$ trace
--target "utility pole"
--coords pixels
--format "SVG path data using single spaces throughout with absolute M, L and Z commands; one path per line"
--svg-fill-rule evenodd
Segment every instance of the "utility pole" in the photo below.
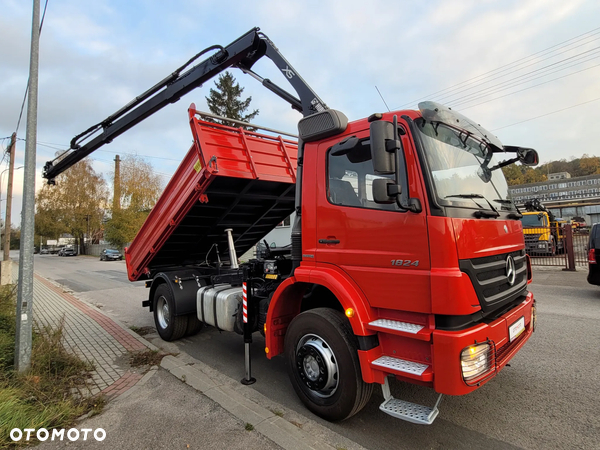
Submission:
M 24 170 L 23 195 L 19 268 L 19 276 L 17 302 L 15 356 L 15 369 L 20 373 L 27 371 L 31 363 L 33 312 L 33 262 L 34 240 L 36 148 L 37 132 L 38 71 L 39 55 L 40 11 L 40 0 L 33 0 L 32 29 L 28 94 L 26 142 Z
M 120 185 L 120 159 L 119 155 L 115 155 L 115 172 L 113 192 L 114 193 L 113 204 L 113 211 L 120 210 L 120 198 L 121 194 Z
M 11 142 L 8 150 L 9 156 L 9 166 L 8 170 L 9 174 L 6 201 L 6 206 L 4 234 L 4 243 L 3 260 L 0 267 L 0 284 L 4 285 L 8 284 L 12 284 L 12 265 L 9 254 L 10 250 L 10 240 L 11 220 L 12 200 L 14 161 L 16 138 L 16 132 L 11 135 Z

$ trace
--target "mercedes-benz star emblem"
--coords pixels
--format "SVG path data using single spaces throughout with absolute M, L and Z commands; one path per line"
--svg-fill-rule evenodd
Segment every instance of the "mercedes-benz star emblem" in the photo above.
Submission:
M 515 282 L 516 276 L 516 271 L 515 262 L 512 256 L 509 255 L 506 260 L 506 275 L 509 286 L 513 286 Z

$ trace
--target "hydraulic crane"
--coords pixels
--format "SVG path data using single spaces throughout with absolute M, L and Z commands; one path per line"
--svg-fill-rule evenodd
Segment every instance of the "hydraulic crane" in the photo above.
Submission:
M 256 27 L 225 47 L 214 45 L 203 50 L 168 76 L 113 114 L 74 137 L 70 144 L 71 153 L 47 162 L 44 167 L 43 175 L 51 185 L 57 176 L 96 150 L 169 104 L 177 102 L 181 97 L 231 67 L 236 67 L 261 82 L 263 86 L 270 90 L 289 103 L 305 117 L 328 109 L 326 105 L 284 57 L 270 39 Z M 278 68 L 296 91 L 298 98 L 283 89 L 268 79 L 261 77 L 252 70 L 253 65 L 264 56 L 268 57 Z M 199 58 L 214 49 L 218 51 L 189 69 L 186 69 Z

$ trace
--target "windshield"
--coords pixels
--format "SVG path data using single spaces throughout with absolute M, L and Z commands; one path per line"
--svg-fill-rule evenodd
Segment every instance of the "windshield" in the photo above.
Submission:
M 437 195 L 441 204 L 481 209 L 492 209 L 489 205 L 498 210 L 516 210 L 509 196 L 507 183 L 501 170 L 493 170 L 490 178 L 487 182 L 482 170 L 482 166 L 488 158 L 487 168 L 493 168 L 498 162 L 496 156 L 489 148 L 485 142 L 475 139 L 467 133 L 447 126 L 439 122 L 432 123 L 419 118 L 416 122 L 424 147 L 425 153 L 431 172 Z
M 105 253 L 115 254 L 120 253 L 116 250 L 113 250 L 109 249 L 105 251 L 107 252 Z
M 537 213 L 533 214 L 524 214 L 522 218 L 520 219 L 524 227 L 540 227 L 545 225 L 545 220 L 543 220 L 543 215 L 538 214 L 540 213 Z

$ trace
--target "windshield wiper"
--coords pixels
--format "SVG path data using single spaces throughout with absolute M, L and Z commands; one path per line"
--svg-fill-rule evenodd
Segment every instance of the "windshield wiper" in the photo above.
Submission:
M 470 194 L 458 194 L 448 195 L 443 198 L 485 198 L 483 195 L 479 194 L 472 193 Z
M 490 210 L 483 209 L 475 212 L 472 214 L 477 218 L 485 217 L 492 218 L 496 218 L 500 216 L 500 214 L 492 204 L 487 198 L 480 194 L 470 193 L 472 194 L 455 194 L 446 196 L 443 198 L 456 198 L 483 199 L 489 204 Z M 474 201 L 480 208 L 482 207 L 478 203 Z
M 504 210 L 511 210 L 510 206 L 512 206 L 515 204 L 511 201 L 513 200 L 505 199 L 493 199 L 494 203 L 495 202 L 501 203 L 501 209 Z
M 509 213 L 507 217 L 511 219 L 515 219 L 520 220 L 523 216 L 520 212 L 518 207 L 517 207 L 512 200 L 504 199 L 494 199 L 493 201 L 501 203 L 503 205 L 514 205 L 516 212 L 513 212 Z

